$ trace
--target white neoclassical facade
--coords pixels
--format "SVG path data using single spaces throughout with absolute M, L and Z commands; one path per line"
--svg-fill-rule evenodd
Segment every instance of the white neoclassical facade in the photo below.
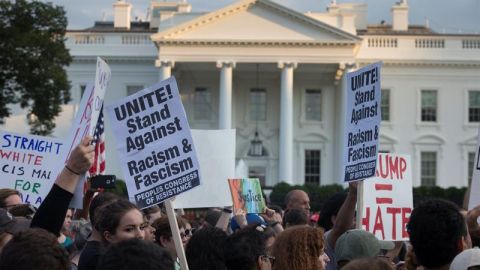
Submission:
M 186 113 L 191 127 L 197 129 L 236 129 L 236 159 L 244 163 L 250 176 L 260 177 L 265 186 L 272 186 L 281 181 L 296 184 L 310 183 L 323 185 L 338 183 L 342 133 L 342 120 L 345 115 L 342 90 L 342 79 L 345 72 L 375 61 L 382 60 L 382 120 L 380 150 L 412 155 L 414 185 L 466 186 L 474 161 L 477 132 L 480 120 L 480 35 L 439 34 L 424 26 L 408 25 L 409 6 L 404 0 L 391 8 L 391 24 L 369 25 L 367 21 L 367 6 L 363 4 L 337 4 L 334 0 L 323 13 L 301 13 L 269 0 L 241 0 L 214 12 L 194 13 L 187 1 L 151 2 L 149 21 L 136 23 L 130 19 L 131 5 L 119 0 L 114 5 L 114 22 L 96 22 L 92 28 L 68 31 L 66 43 L 74 59 L 68 70 L 73 99 L 58 119 L 55 136 L 66 136 L 84 86 L 94 78 L 96 56 L 107 60 L 112 70 L 112 81 L 106 95 L 106 104 L 173 75 L 177 79 Z M 107 171 L 121 175 L 114 148 L 113 137 L 107 123 Z M 24 113 L 19 110 L 8 120 L 4 128 L 21 132 L 27 131 Z

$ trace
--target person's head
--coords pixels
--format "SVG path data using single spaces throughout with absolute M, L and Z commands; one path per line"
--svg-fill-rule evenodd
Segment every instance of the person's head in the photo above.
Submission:
M 138 239 L 131 239 L 122 241 L 114 245 L 112 245 L 100 259 L 96 269 L 99 270 L 128 270 L 132 269 L 151 270 L 170 270 L 174 269 L 174 261 L 166 250 L 151 242 Z
M 329 231 L 333 226 L 337 215 L 339 210 L 343 204 L 348 194 L 344 192 L 340 192 L 333 195 L 329 198 L 327 200 L 324 204 L 320 212 L 321 213 L 318 221 L 318 225 L 324 229 L 325 231 Z
M 307 225 L 308 223 L 308 218 L 304 211 L 300 209 L 296 209 L 294 208 L 286 211 L 284 217 L 284 221 L 283 221 L 285 229 L 286 228 L 298 225 Z
M 276 238 L 273 247 L 273 255 L 276 259 L 274 267 L 275 270 L 285 270 L 324 269 L 329 260 L 328 256 L 324 252 L 324 243 L 323 232 L 320 228 L 316 228 L 307 226 L 293 226 L 280 233 Z
M 30 226 L 31 220 L 26 218 L 20 217 L 13 217 L 7 210 L 0 208 L 0 253 L 5 245 L 13 238 L 13 235 L 21 231 L 27 230 Z
M 155 230 L 154 235 L 155 233 L 155 242 L 164 248 L 171 254 L 172 258 L 176 258 L 177 256 L 175 247 L 174 242 L 172 237 L 172 233 L 168 218 L 167 216 L 163 216 L 153 222 L 152 226 Z M 187 236 L 185 233 L 185 222 L 183 218 L 176 216 L 178 226 L 183 244 L 185 245 L 187 241 Z
M 145 223 L 143 215 L 135 205 L 125 200 L 119 200 L 103 206 L 96 212 L 95 217 L 96 222 L 95 226 L 96 230 L 100 233 L 104 241 L 108 243 L 117 243 L 121 241 L 133 238 L 144 239 L 145 235 L 145 229 L 148 224 Z
M 154 205 L 150 207 L 142 210 L 149 224 L 151 225 L 154 221 L 162 216 L 161 210 L 159 206 L 158 205 Z
M 95 216 L 96 211 L 103 206 L 115 201 L 119 199 L 119 198 L 116 194 L 108 192 L 102 192 L 95 196 L 92 200 L 89 209 L 89 215 L 90 221 L 93 227 L 94 230 L 96 221 Z
M 456 205 L 448 201 L 437 199 L 422 201 L 412 212 L 407 227 L 410 237 L 410 242 L 419 264 L 427 268 L 439 267 L 449 265 L 457 254 L 469 246 L 469 238 L 464 218 L 460 213 Z
M 71 231 L 73 232 L 74 236 L 74 245 L 75 249 L 79 251 L 82 250 L 86 243 L 92 231 L 92 224 L 84 219 L 78 219 L 80 220 L 76 220 L 72 221 Z
M 225 263 L 228 270 L 270 270 L 272 266 L 272 261 L 274 258 L 267 253 L 265 239 L 262 232 L 254 228 L 244 228 L 246 229 L 239 230 L 235 233 L 229 236 L 227 239 L 224 255 L 225 255 Z
M 72 223 L 73 211 L 73 209 L 68 209 L 66 213 L 62 229 L 63 232 L 69 231 Z
M 67 251 L 57 242 L 57 237 L 42 229 L 28 229 L 14 235 L 10 242 L 5 246 L 0 256 L 0 269 L 5 269 L 28 270 L 32 269 L 41 270 L 68 270 L 70 265 Z
M 476 270 L 480 269 L 480 250 L 477 246 L 476 248 L 468 249 L 465 250 L 460 253 L 455 257 L 450 266 L 450 270 Z
M 301 190 L 296 189 L 288 192 L 285 198 L 285 203 L 286 209 L 284 210 L 293 209 L 302 209 L 308 217 L 309 215 L 310 217 L 310 201 L 309 197 L 307 193 Z
M 394 243 L 390 241 L 381 241 L 376 238 L 372 233 L 359 229 L 353 229 L 347 231 L 340 236 L 337 241 L 335 245 L 335 255 L 338 266 L 340 270 L 344 266 L 349 262 L 356 259 L 367 258 L 372 258 L 376 257 L 380 255 L 382 250 L 390 250 L 394 248 Z
M 0 208 L 4 208 L 4 209 L 8 210 L 15 206 L 22 204 L 23 204 L 21 196 L 21 194 L 18 190 L 6 188 L 2 188 L 1 190 L 0 188 Z
M 357 259 L 350 262 L 341 269 L 344 270 L 362 270 L 366 269 L 373 270 L 394 270 L 394 268 L 392 264 L 386 260 L 381 258 L 376 257 L 378 258 L 367 258 Z
M 205 269 L 216 270 L 226 270 L 224 254 L 225 244 L 227 237 L 226 233 L 221 229 L 213 227 L 208 227 L 199 230 L 193 235 L 186 246 L 185 253 L 190 270 L 201 270 Z

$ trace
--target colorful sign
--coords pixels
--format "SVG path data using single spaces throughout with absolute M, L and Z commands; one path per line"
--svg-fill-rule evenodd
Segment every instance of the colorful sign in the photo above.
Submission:
M 0 131 L 0 188 L 5 188 L 16 189 L 22 193 L 22 199 L 24 203 L 29 203 L 38 207 L 42 202 L 50 190 L 59 172 L 58 167 L 58 160 L 62 158 L 61 153 L 65 146 L 63 140 L 55 138 L 19 134 L 5 131 Z
M 380 104 L 381 100 L 380 75 L 381 61 L 364 67 L 356 71 L 352 72 L 346 74 L 346 112 L 344 141 L 342 174 L 344 177 L 344 182 L 359 180 L 374 176 L 377 155 L 380 130 L 381 116 Z
M 413 208 L 412 171 L 410 156 L 385 153 L 387 154 L 378 154 L 377 166 L 375 174 L 376 176 L 363 181 L 364 188 L 363 199 L 364 207 L 362 213 L 362 228 L 372 233 L 380 240 L 405 241 L 409 239 L 406 227 Z
M 200 178 L 199 163 L 188 123 L 175 79 L 171 76 L 170 78 L 118 101 L 106 107 L 116 141 L 116 147 L 126 182 L 130 200 L 135 203 L 141 208 L 145 208 L 192 189 L 200 184 Z
M 262 193 L 262 191 L 259 179 L 255 178 L 244 178 L 242 179 L 228 179 L 230 190 L 232 197 L 233 205 L 234 209 L 242 209 L 249 213 L 263 213 L 265 209 L 266 205 Z

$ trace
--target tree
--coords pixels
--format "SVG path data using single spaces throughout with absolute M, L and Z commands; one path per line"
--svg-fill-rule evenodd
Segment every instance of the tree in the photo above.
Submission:
M 18 104 L 23 108 L 28 108 L 30 130 L 32 134 L 46 135 L 50 134 L 55 126 L 54 119 L 61 111 L 60 104 L 70 102 L 70 85 L 64 67 L 68 66 L 72 59 L 64 44 L 67 21 L 63 7 L 54 6 L 50 3 L 44 3 L 37 1 L 27 1 L 23 0 L 9 1 L 0 0 L 0 123 L 4 123 L 5 118 L 11 114 L 8 104 Z

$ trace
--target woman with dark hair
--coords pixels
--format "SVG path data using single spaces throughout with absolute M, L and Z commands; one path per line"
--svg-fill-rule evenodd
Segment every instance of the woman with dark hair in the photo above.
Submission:
M 143 215 L 135 205 L 125 200 L 118 200 L 106 205 L 99 209 L 95 215 L 96 222 L 95 227 L 100 233 L 103 239 L 105 244 L 112 244 L 120 242 L 120 241 L 135 238 L 141 239 L 143 240 L 145 236 L 145 228 L 149 225 L 145 221 Z
M 273 247 L 273 255 L 276 259 L 273 270 L 324 270 L 329 260 L 328 256 L 324 252 L 324 244 L 323 231 L 320 229 L 307 226 L 293 226 L 284 231 L 276 237 Z
M 213 227 L 207 227 L 197 231 L 190 239 L 185 250 L 187 260 L 190 270 L 201 270 L 205 269 L 216 270 L 226 270 L 224 254 L 225 243 L 227 238 L 226 233 L 221 229 Z

